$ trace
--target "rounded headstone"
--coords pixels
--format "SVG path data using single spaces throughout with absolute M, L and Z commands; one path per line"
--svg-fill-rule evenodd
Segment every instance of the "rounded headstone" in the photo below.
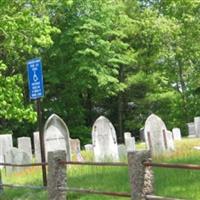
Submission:
M 111 122 L 105 117 L 104 116 L 100 116 L 95 122 L 93 125 L 92 130 L 92 140 L 93 144 L 95 161 L 103 161 L 107 160 L 118 161 L 119 159 L 117 142 L 115 129 Z
M 144 128 L 145 139 L 146 145 L 148 149 L 151 149 L 152 153 L 155 154 L 159 154 L 163 153 L 166 149 L 165 144 L 164 138 L 165 139 L 163 135 L 163 131 L 167 131 L 165 123 L 163 122 L 161 118 L 154 114 L 151 114 L 147 119 L 145 123 L 145 130 Z

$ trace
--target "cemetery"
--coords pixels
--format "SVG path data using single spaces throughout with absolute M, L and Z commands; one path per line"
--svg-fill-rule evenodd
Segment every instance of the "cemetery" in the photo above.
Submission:
M 122 0 L 51 0 L 41 1 L 11 0 L 1 0 L 0 5 L 0 165 L 0 200 L 122 200 L 200 200 L 200 78 L 199 74 L 200 42 L 200 1 L 192 0 Z

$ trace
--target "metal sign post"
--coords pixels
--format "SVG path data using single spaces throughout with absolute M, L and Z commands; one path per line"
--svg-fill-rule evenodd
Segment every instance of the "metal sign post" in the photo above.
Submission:
M 41 103 L 40 99 L 44 96 L 43 77 L 42 70 L 42 64 L 40 59 L 32 59 L 34 60 L 29 60 L 27 63 L 28 78 L 29 90 L 29 95 L 30 99 L 35 100 L 36 100 L 37 106 L 37 116 L 39 132 L 40 141 L 41 153 L 41 159 L 42 163 L 45 163 L 45 151 L 43 134 L 42 117 L 41 107 Z M 47 180 L 46 169 L 45 165 L 42 165 L 43 183 L 44 186 L 47 186 Z

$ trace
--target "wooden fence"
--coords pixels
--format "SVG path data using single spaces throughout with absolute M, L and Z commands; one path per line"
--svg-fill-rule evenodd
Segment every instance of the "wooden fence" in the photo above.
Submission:
M 6 166 L 23 167 L 44 166 L 48 166 L 48 170 L 47 187 L 36 186 L 24 185 L 0 184 L 0 188 L 3 189 L 3 187 L 18 188 L 27 188 L 35 190 L 47 190 L 48 194 L 48 200 L 67 200 L 67 192 L 85 193 L 92 194 L 105 195 L 119 197 L 126 197 L 132 200 L 179 200 L 175 198 L 170 198 L 157 196 L 153 195 L 153 178 L 152 167 L 172 168 L 183 169 L 200 170 L 200 165 L 182 164 L 155 163 L 151 162 L 150 153 L 149 151 L 137 151 L 128 153 L 128 163 L 114 162 L 80 162 L 66 161 L 66 155 L 65 151 L 56 151 L 54 152 L 48 152 L 48 163 L 44 163 L 26 164 L 21 165 L 8 163 L 0 163 L 0 165 Z M 67 165 L 80 165 L 101 166 L 126 167 L 128 166 L 129 175 L 131 187 L 131 193 L 119 192 L 103 191 L 99 191 L 83 188 L 71 188 L 67 187 L 67 177 L 66 173 L 67 169 Z

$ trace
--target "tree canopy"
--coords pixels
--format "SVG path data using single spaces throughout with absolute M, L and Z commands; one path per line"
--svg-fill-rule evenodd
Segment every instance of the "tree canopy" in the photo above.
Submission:
M 36 127 L 36 113 L 32 102 L 28 100 L 26 62 L 30 58 L 38 57 L 42 58 L 45 84 L 45 96 L 43 100 L 43 109 L 44 119 L 54 112 L 60 115 L 68 124 L 72 137 L 77 137 L 86 142 L 90 139 L 90 129 L 96 117 L 102 114 L 110 118 L 117 130 L 118 138 L 122 140 L 123 131 L 133 131 L 136 137 L 150 113 L 155 113 L 161 116 L 166 123 L 168 128 L 180 127 L 183 133 L 187 134 L 186 123 L 192 121 L 194 116 L 200 115 L 200 97 L 199 63 L 200 45 L 200 2 L 188 0 L 173 0 L 169 1 L 161 0 L 75 0 L 51 0 L 44 1 L 6 0 L 0 2 L 1 11 L 0 16 L 0 110 L 1 131 L 12 129 L 15 135 L 23 134 L 30 135 Z

